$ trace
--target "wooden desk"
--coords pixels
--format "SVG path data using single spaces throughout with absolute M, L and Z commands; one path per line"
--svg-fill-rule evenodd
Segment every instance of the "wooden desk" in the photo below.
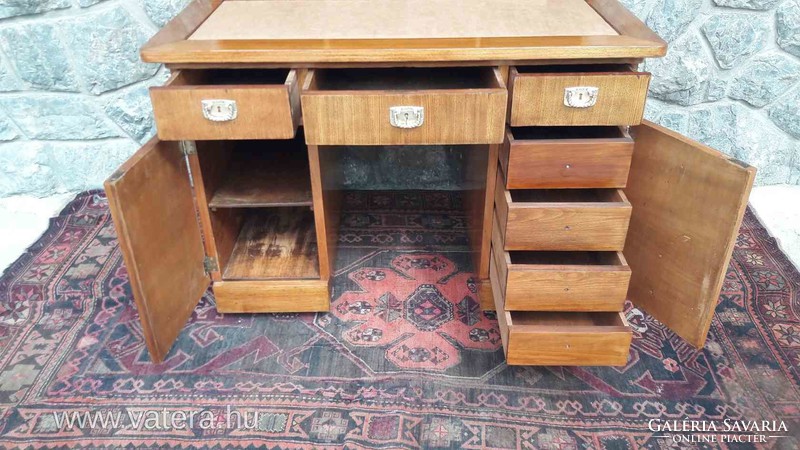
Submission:
M 203 292 L 211 282 L 220 312 L 328 311 L 329 283 L 335 260 L 340 187 L 337 147 L 363 145 L 456 145 L 466 162 L 463 177 L 476 187 L 466 193 L 465 202 L 482 306 L 497 311 L 508 364 L 625 365 L 632 333 L 621 311 L 626 297 L 697 347 L 704 343 L 755 172 L 751 167 L 642 119 L 650 75 L 636 70 L 643 58 L 664 56 L 666 44 L 614 0 L 407 0 L 302 0 L 228 1 L 196 0 L 143 47 L 143 60 L 167 64 L 174 71 L 167 85 L 150 90 L 159 133 L 106 181 L 106 189 L 147 344 L 154 361 L 162 361 Z

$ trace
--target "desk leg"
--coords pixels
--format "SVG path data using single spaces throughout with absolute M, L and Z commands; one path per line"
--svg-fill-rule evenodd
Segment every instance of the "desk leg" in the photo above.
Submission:
M 338 239 L 338 226 L 340 214 L 341 190 L 337 178 L 336 151 L 332 149 L 321 149 L 315 145 L 309 145 L 308 150 L 313 202 L 318 248 L 320 275 L 321 279 L 328 280 L 335 269 L 335 258 Z

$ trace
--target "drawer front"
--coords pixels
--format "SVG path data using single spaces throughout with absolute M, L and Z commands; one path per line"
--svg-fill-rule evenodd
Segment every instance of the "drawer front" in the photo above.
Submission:
M 511 311 L 564 311 L 609 312 L 622 311 L 631 274 L 630 270 L 621 253 L 604 253 L 600 255 L 588 254 L 584 252 L 557 252 L 565 255 L 550 255 L 546 252 L 507 252 L 502 250 L 502 243 L 498 243 L 499 233 L 494 234 L 492 244 L 492 264 L 496 265 L 500 290 L 505 299 L 505 309 Z
M 511 74 L 512 98 L 510 121 L 511 126 L 532 126 L 555 125 L 563 126 L 582 125 L 638 125 L 642 119 L 650 77 L 649 73 L 626 71 L 621 72 L 553 73 L 521 73 L 514 67 Z M 573 106 L 577 103 L 568 102 L 566 97 L 573 92 L 572 98 L 590 95 L 574 88 L 589 88 L 596 89 L 595 103 L 590 106 Z
M 534 139 L 516 138 L 514 131 L 508 129 L 506 140 L 500 152 L 500 163 L 506 178 L 506 189 L 569 188 L 622 188 L 626 186 L 633 150 L 633 141 L 625 131 L 616 128 L 619 137 L 600 138 Z
M 219 312 L 228 313 L 269 313 L 292 312 L 328 312 L 330 303 L 329 299 L 328 280 L 259 280 L 257 281 L 228 281 L 214 282 L 213 287 L 216 307 Z
M 354 90 L 338 91 L 312 88 L 314 82 L 311 78 L 302 92 L 303 123 L 307 143 L 311 145 L 415 145 L 438 144 L 486 144 L 503 142 L 507 101 L 507 89 L 503 87 L 473 89 L 397 90 Z M 406 115 L 416 120 L 393 122 L 392 114 Z
M 606 251 L 619 251 L 623 249 L 631 215 L 631 206 L 621 190 L 600 190 L 609 197 L 609 201 L 563 202 L 520 201 L 518 196 L 533 191 L 508 191 L 500 184 L 496 190 L 495 207 L 499 225 L 499 229 L 505 250 Z
M 557 365 L 580 366 L 622 366 L 626 364 L 632 337 L 631 331 L 622 313 L 588 313 L 514 312 L 505 310 L 503 300 L 496 279 L 496 269 L 492 275 L 492 283 L 500 331 L 506 356 L 506 362 L 510 365 Z
M 290 139 L 294 136 L 300 121 L 299 89 L 296 72 L 292 69 L 283 84 L 228 85 L 194 84 L 193 78 L 177 71 L 165 86 L 151 88 L 150 92 L 159 138 L 163 140 L 230 140 L 253 139 Z

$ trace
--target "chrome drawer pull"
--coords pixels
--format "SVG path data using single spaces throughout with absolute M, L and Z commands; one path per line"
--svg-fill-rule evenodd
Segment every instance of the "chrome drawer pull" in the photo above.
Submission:
M 216 122 L 232 121 L 238 117 L 236 100 L 212 99 L 201 101 L 203 116 L 208 120 Z
M 565 88 L 564 99 L 564 105 L 573 108 L 587 108 L 596 105 L 599 88 L 588 86 L 580 86 L 578 87 L 573 87 Z
M 389 118 L 390 124 L 394 127 L 407 129 L 420 127 L 424 121 L 424 107 L 414 106 L 396 106 L 389 108 Z

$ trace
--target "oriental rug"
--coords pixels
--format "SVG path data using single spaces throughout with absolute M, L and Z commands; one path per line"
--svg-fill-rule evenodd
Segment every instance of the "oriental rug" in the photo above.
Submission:
M 797 448 L 800 444 L 800 276 L 751 211 L 745 216 L 705 349 L 694 349 L 640 309 L 627 305 L 626 313 L 636 332 L 626 367 L 506 367 L 494 314 L 480 310 L 468 253 L 465 223 L 458 194 L 445 192 L 352 192 L 346 195 L 331 310 L 329 314 L 218 315 L 210 291 L 202 299 L 164 363 L 150 364 L 104 194 L 97 191 L 80 194 L 50 224 L 48 231 L 0 278 L 0 447 L 188 448 L 371 449 L 478 449 Z M 784 436 L 761 443 L 674 442 L 675 433 L 651 429 L 671 422 L 712 421 L 721 425 L 726 421 L 783 421 L 787 431 L 761 433 Z

